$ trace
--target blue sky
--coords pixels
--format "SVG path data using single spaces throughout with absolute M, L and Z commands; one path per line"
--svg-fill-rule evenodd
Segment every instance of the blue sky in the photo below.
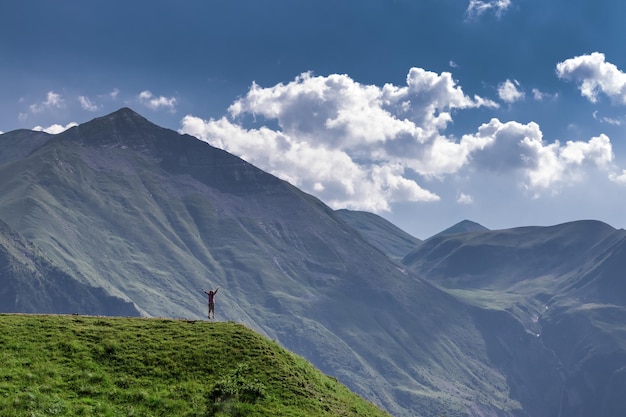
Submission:
M 468 218 L 492 229 L 531 225 L 550 225 L 580 219 L 598 219 L 618 228 L 625 227 L 626 185 L 626 55 L 625 2 L 602 0 L 279 0 L 149 1 L 25 1 L 0 3 L 0 132 L 23 128 L 56 132 L 127 106 L 162 126 L 188 133 L 239 156 L 313 194 L 331 206 L 376 212 L 421 239 Z

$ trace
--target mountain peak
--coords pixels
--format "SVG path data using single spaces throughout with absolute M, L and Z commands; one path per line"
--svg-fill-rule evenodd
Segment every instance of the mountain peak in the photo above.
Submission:
M 148 125 L 156 126 L 138 113 L 127 107 L 123 107 L 118 110 L 109 114 L 92 120 L 85 124 L 90 124 L 94 123 L 101 124 L 111 124 L 120 127 L 124 126 L 127 127 L 132 126 L 136 128 Z
M 478 232 L 483 231 L 488 231 L 489 229 L 475 222 L 468 220 L 464 220 L 446 229 L 437 235 L 448 235 L 462 233 Z
M 116 111 L 104 116 L 104 118 L 115 119 L 124 119 L 147 120 L 143 116 L 128 107 L 122 107 Z
M 84 149 L 96 150 L 100 161 L 105 151 L 111 151 L 112 160 L 117 160 L 122 156 L 131 158 L 138 157 L 147 157 L 159 163 L 160 168 L 172 173 L 189 175 L 202 183 L 230 193 L 241 192 L 246 193 L 252 191 L 258 192 L 266 186 L 273 187 L 280 183 L 280 189 L 285 189 L 282 181 L 250 164 L 238 157 L 189 135 L 179 133 L 173 130 L 161 127 L 151 122 L 128 107 L 124 107 L 114 112 L 79 125 L 54 137 L 54 145 L 68 143 L 72 146 L 78 145 Z
M 126 106 L 114 112 L 82 124 L 73 129 L 66 131 L 64 136 L 69 136 L 81 143 L 103 147 L 128 147 L 134 149 L 152 149 L 163 135 L 164 132 L 168 132 L 167 137 L 174 135 L 178 136 L 178 133 L 158 126 L 154 124 L 136 112 Z

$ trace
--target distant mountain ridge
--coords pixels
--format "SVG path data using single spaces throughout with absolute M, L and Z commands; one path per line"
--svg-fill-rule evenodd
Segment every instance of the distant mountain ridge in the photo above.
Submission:
M 0 165 L 17 160 L 21 160 L 30 154 L 34 150 L 40 147 L 53 137 L 53 135 L 43 132 L 37 132 L 23 129 L 11 132 L 0 136 L 3 140 L 0 140 Z
M 419 244 L 421 240 L 412 236 L 376 214 L 360 211 L 355 211 L 343 209 L 335 212 L 353 228 L 361 233 L 365 239 L 384 252 L 392 259 L 400 259 L 405 256 Z
M 468 220 L 464 220 L 438 233 L 437 235 L 447 235 L 461 233 L 488 231 L 489 229 L 475 222 Z
M 124 301 L 105 314 L 124 315 L 128 304 L 142 316 L 202 318 L 206 313 L 206 299 L 200 288 L 222 286 L 217 298 L 217 319 L 244 323 L 311 361 L 317 367 L 396 416 L 501 417 L 622 416 L 626 409 L 619 393 L 626 391 L 624 315 L 624 232 L 598 222 L 584 221 L 550 227 L 533 227 L 491 231 L 467 220 L 422 242 L 379 217 L 369 213 L 333 210 L 314 197 L 232 155 L 189 136 L 158 127 L 126 107 L 55 135 L 17 130 L 0 135 L 0 218 L 11 233 L 39 250 L 47 262 L 38 273 L 0 276 L 8 283 L 44 281 L 49 288 L 74 287 L 67 300 L 80 310 L 79 291 L 92 291 L 100 302 Z M 13 297 L 35 291 L 38 303 L 60 309 L 63 302 L 43 287 L 19 287 Z M 68 280 L 56 281 L 47 271 L 61 271 Z M 21 248 L 18 238 L 10 237 L 5 247 Z
M 466 302 L 479 308 L 479 319 L 487 340 L 494 338 L 492 352 L 494 362 L 509 376 L 511 388 L 531 416 L 548 416 L 558 412 L 570 416 L 604 415 L 619 416 L 626 410 L 626 403 L 620 393 L 626 389 L 626 333 L 622 332 L 626 313 L 626 281 L 622 273 L 626 268 L 626 231 L 615 229 L 601 222 L 587 220 L 546 227 L 526 227 L 465 234 L 437 235 L 425 242 L 404 258 L 403 264 Z M 535 335 L 535 340 L 526 346 L 527 352 L 520 351 L 514 339 L 523 334 Z M 503 327 L 518 328 L 517 335 Z M 489 312 L 501 311 L 500 318 Z

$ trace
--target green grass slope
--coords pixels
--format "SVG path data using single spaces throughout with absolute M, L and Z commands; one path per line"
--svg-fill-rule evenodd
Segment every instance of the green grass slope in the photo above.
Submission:
M 243 326 L 232 323 L 216 323 L 176 320 L 74 316 L 0 315 L 0 417 L 37 416 L 344 416 L 389 416 L 351 392 L 333 378 L 322 374 L 305 360 Z

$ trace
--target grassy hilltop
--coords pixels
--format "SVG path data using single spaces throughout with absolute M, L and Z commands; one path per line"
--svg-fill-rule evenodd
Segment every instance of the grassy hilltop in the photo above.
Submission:
M 243 326 L 232 323 L 215 323 L 178 320 L 73 316 L 0 315 L 0 417 L 39 416 L 311 416 L 389 416 L 351 392 L 333 378 L 322 374 L 305 360 Z

